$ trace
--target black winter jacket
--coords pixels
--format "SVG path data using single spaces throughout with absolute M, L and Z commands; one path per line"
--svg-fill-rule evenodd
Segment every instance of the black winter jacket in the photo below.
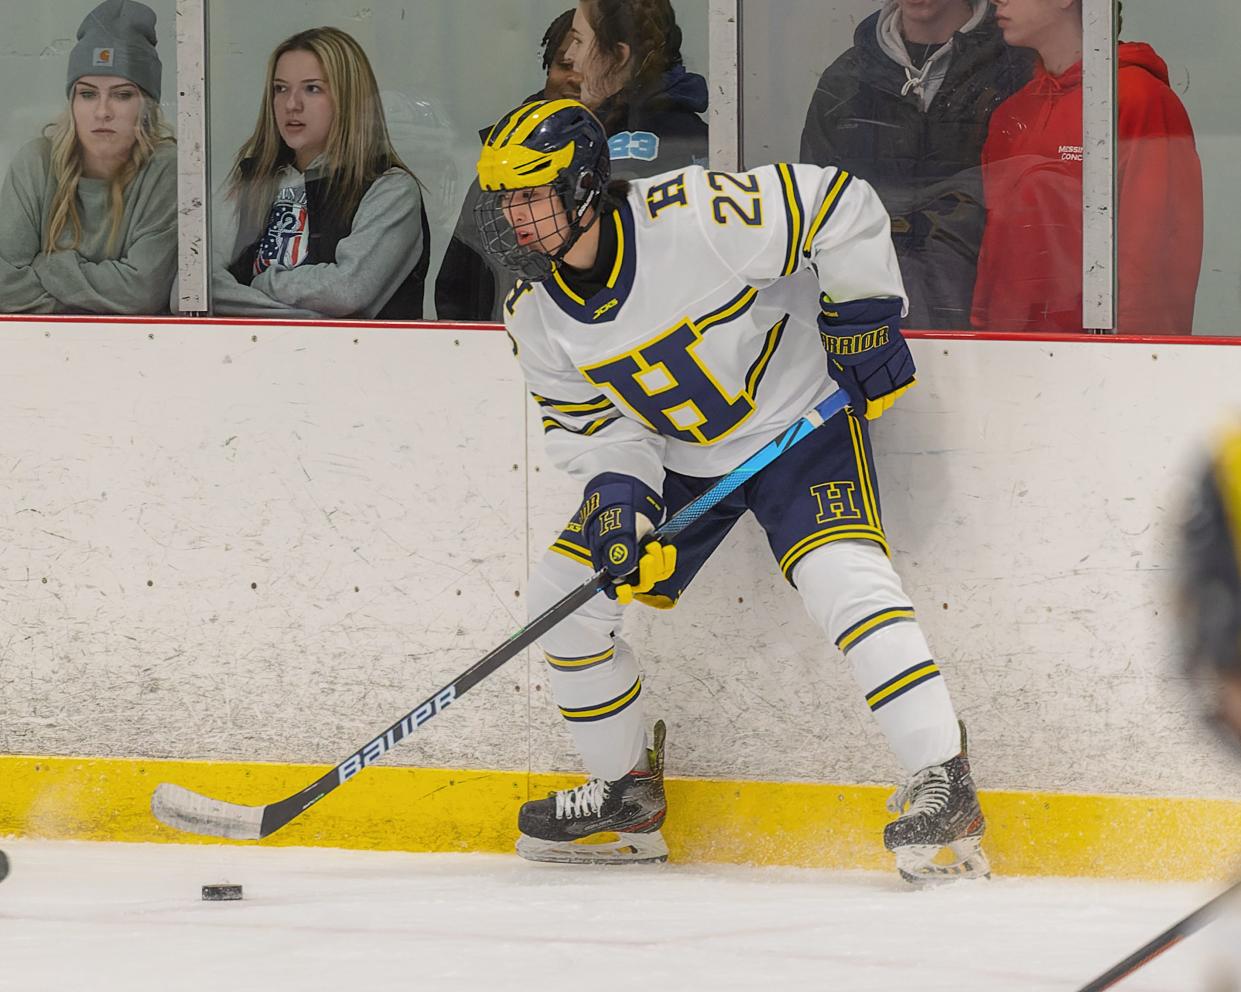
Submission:
M 877 32 L 881 11 L 867 17 L 855 30 L 855 45 L 824 71 L 808 110 L 801 145 L 801 160 L 822 165 L 837 164 L 873 184 L 891 215 L 893 238 L 910 302 L 906 327 L 934 329 L 968 329 L 977 262 L 985 218 L 979 161 L 991 112 L 1031 77 L 1032 52 L 1006 46 L 991 9 L 973 31 L 954 35 L 952 57 L 942 84 L 924 113 L 916 93 L 902 94 L 907 72 L 881 48 Z

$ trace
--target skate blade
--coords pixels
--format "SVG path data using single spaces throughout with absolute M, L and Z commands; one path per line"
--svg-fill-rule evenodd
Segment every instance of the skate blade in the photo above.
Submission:
M 665 862 L 668 858 L 668 849 L 659 830 L 648 833 L 600 833 L 575 841 L 549 841 L 521 835 L 516 846 L 516 852 L 524 859 L 537 862 L 571 864 L 628 864 Z
M 905 881 L 916 886 L 936 885 L 964 879 L 989 878 L 991 873 L 988 860 L 981 848 L 981 837 L 972 837 L 953 842 L 947 846 L 929 845 L 914 845 L 898 848 L 894 851 L 898 872 Z M 940 857 L 946 851 L 947 858 Z

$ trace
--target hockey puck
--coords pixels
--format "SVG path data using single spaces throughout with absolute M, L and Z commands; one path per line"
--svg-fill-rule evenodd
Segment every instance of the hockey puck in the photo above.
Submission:
M 8 876 L 10 869 L 9 860 L 3 851 L 0 851 L 0 881 L 2 881 Z
M 214 885 L 203 885 L 201 891 L 202 899 L 206 901 L 237 901 L 243 899 L 242 884 L 216 884 Z

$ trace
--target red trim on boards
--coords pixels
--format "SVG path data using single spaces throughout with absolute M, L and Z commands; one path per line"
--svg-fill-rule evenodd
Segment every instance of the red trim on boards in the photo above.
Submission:
M 151 316 L 71 315 L 0 315 L 0 323 L 76 323 L 248 327 L 307 328 L 441 330 L 496 332 L 504 330 L 503 325 L 490 323 L 441 321 L 309 320 L 259 318 Z M 955 340 L 1112 343 L 1117 344 L 1241 345 L 1241 336 L 1163 336 L 1141 335 L 1003 333 L 972 331 L 932 331 L 904 330 L 904 334 L 911 339 L 951 341 Z
M 981 332 L 975 331 L 925 331 L 903 330 L 903 334 L 910 339 L 950 341 L 960 340 L 1003 341 L 1027 341 L 1053 343 L 1092 343 L 1166 345 L 1241 345 L 1241 336 L 1183 335 L 1159 336 L 1150 335 L 1082 334 L 1053 334 Z
M 195 326 L 254 327 L 292 328 L 297 327 L 356 329 L 424 329 L 487 331 L 504 331 L 501 324 L 440 321 L 304 320 L 253 318 L 151 316 L 73 315 L 0 315 L 0 322 L 27 323 L 176 325 Z

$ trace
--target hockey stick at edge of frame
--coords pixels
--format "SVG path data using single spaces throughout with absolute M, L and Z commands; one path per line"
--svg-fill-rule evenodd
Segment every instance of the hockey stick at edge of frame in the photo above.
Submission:
M 1076 992 L 1101 992 L 1112 987 L 1164 952 L 1210 923 L 1218 914 L 1224 904 L 1241 893 L 1241 879 L 1234 882 L 1221 893 L 1197 909 L 1104 973 L 1080 988 Z
M 258 840 L 273 834 L 378 759 L 478 683 L 594 597 L 611 579 L 606 571 L 601 570 L 380 734 L 304 789 L 284 799 L 264 806 L 252 806 L 216 800 L 171 783 L 160 783 L 152 794 L 151 809 L 156 818 L 166 825 L 185 832 L 241 840 Z M 651 536 L 657 539 L 669 539 L 693 523 L 774 460 L 848 405 L 848 395 L 839 389 L 680 510 Z

